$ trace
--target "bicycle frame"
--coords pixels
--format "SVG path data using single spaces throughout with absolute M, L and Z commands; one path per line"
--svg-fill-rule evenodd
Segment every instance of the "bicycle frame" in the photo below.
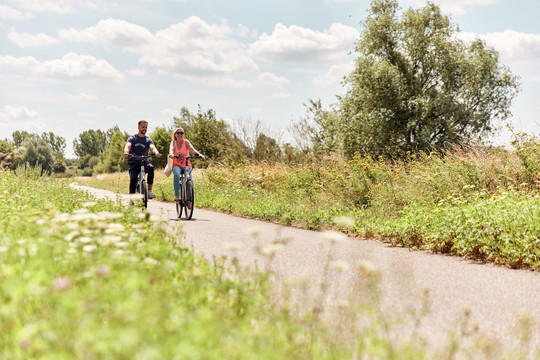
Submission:
M 179 185 L 180 187 L 180 199 L 176 202 L 176 206 L 178 217 L 181 218 L 183 210 L 185 210 L 185 216 L 187 220 L 190 220 L 192 217 L 194 205 L 194 199 L 193 184 L 189 180 L 188 176 L 186 169 L 180 173 Z M 190 156 L 174 155 L 173 158 L 182 158 L 186 159 L 186 168 L 188 164 L 187 161 L 194 158 L 202 158 L 199 156 Z M 189 205 L 188 202 L 192 202 Z M 188 182 L 190 184 L 188 187 Z
M 148 199 L 148 190 L 145 178 L 145 160 L 149 158 L 153 158 L 157 157 L 154 154 L 141 156 L 137 155 L 133 155 L 131 154 L 128 158 L 140 160 L 140 169 L 137 181 L 137 189 L 143 197 L 143 206 L 147 209 Z

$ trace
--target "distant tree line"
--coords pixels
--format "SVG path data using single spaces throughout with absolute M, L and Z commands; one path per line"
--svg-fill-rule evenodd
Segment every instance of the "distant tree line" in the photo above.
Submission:
M 171 127 L 152 128 L 149 135 L 163 154 L 168 152 L 172 130 L 177 127 L 185 128 L 186 136 L 198 150 L 214 162 L 229 164 L 256 161 L 274 162 L 278 161 L 299 162 L 313 154 L 336 154 L 350 159 L 356 152 L 374 157 L 401 158 L 410 152 L 443 150 L 457 144 L 466 145 L 494 133 L 498 122 L 509 117 L 511 104 L 519 89 L 519 78 L 513 75 L 507 67 L 499 63 L 498 53 L 479 39 L 466 43 L 457 36 L 459 29 L 435 4 L 429 2 L 424 7 L 401 11 L 396 0 L 373 0 L 363 23 L 363 31 L 354 48 L 357 56 L 353 70 L 344 80 L 345 94 L 327 109 L 323 108 L 320 100 L 309 100 L 306 105 L 306 116 L 291 125 L 290 130 L 294 137 L 294 144 L 284 143 L 262 130 L 260 122 L 256 122 L 251 130 L 246 128 L 234 129 L 230 123 L 218 118 L 214 110 L 200 108 L 193 114 L 184 106 L 172 120 Z M 122 153 L 128 135 L 116 126 L 106 130 L 85 130 L 72 143 L 77 159 L 64 160 L 65 139 L 50 132 L 40 135 L 19 131 L 13 132 L 13 139 L 0 141 L 0 166 L 40 165 L 45 172 L 64 172 L 67 166 L 88 175 L 95 173 L 122 171 L 127 169 Z M 167 159 L 163 157 L 153 162 L 158 167 L 165 166 Z

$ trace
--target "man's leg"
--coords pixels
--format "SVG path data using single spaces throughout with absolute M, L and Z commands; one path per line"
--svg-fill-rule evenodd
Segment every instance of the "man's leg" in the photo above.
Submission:
M 148 163 L 145 167 L 145 169 L 148 175 L 147 179 L 148 187 L 148 196 L 151 200 L 152 199 L 156 197 L 152 190 L 154 178 L 154 167 L 152 164 Z
M 152 189 L 154 178 L 154 166 L 150 163 L 145 166 L 145 170 L 148 175 L 147 178 L 148 189 L 149 191 Z
M 130 181 L 129 188 L 129 192 L 130 194 L 134 194 L 136 191 L 138 174 L 139 172 L 139 168 L 135 166 L 130 168 L 129 169 Z

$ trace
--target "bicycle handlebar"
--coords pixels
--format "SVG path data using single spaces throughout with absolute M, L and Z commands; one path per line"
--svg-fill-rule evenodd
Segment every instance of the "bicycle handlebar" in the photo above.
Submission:
M 197 158 L 201 158 L 203 157 L 199 155 L 187 156 L 177 155 L 173 155 L 173 158 L 179 158 L 190 159 Z
M 141 159 L 156 158 L 156 156 L 155 154 L 143 155 L 139 155 L 129 154 L 128 159 Z

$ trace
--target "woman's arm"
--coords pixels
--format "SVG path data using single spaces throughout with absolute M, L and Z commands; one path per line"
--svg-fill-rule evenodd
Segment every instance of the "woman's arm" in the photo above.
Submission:
M 189 150 L 190 151 L 195 154 L 196 154 L 200 156 L 204 159 L 204 156 L 201 154 L 196 150 L 195 149 L 190 142 L 191 141 L 185 140 Z

